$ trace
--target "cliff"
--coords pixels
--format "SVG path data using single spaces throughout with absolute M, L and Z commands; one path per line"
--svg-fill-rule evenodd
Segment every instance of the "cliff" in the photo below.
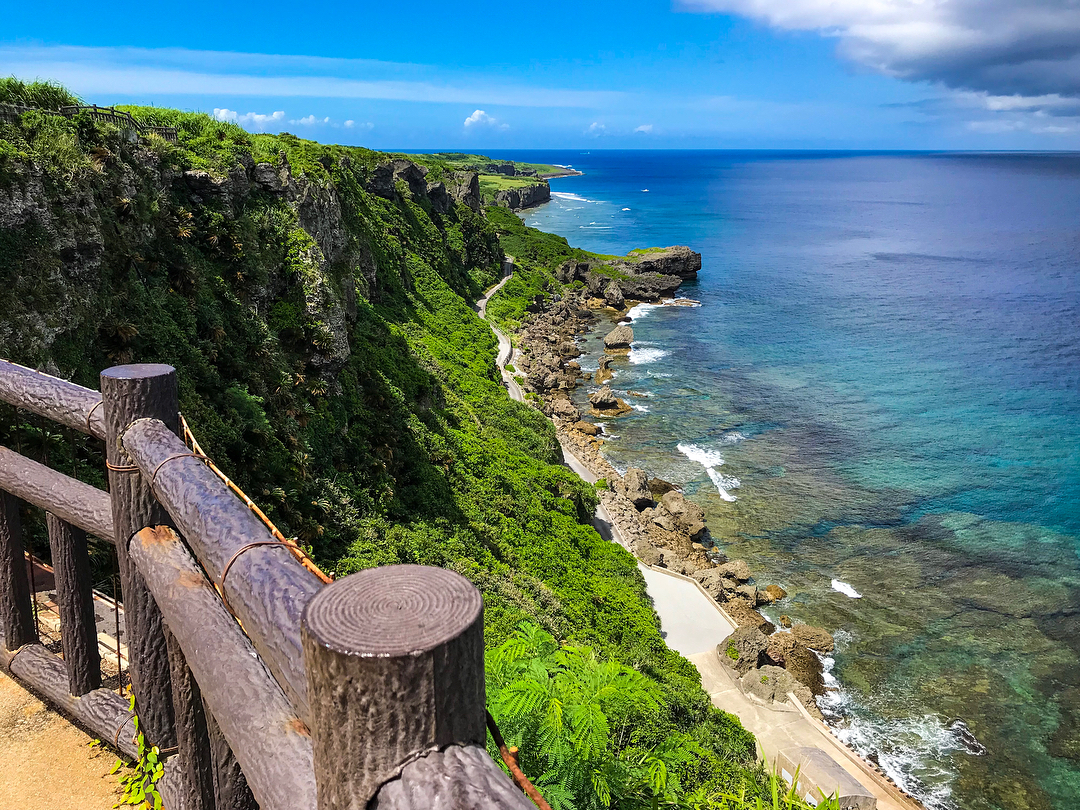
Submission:
M 495 205 L 513 210 L 519 210 L 550 201 L 550 188 L 547 182 L 540 182 L 535 184 L 525 185 L 515 188 L 502 189 L 496 193 L 493 201 Z
M 116 363 L 165 362 L 177 366 L 182 410 L 206 451 L 266 510 L 286 535 L 297 536 L 324 568 L 342 575 L 374 565 L 409 562 L 453 567 L 484 592 L 487 641 L 498 644 L 527 618 L 557 637 L 593 645 L 601 657 L 626 662 L 655 683 L 662 700 L 635 722 L 635 741 L 646 748 L 670 739 L 694 739 L 703 752 L 684 789 L 753 789 L 753 741 L 734 719 L 713 709 L 692 666 L 666 647 L 633 558 L 600 538 L 589 524 L 597 494 L 562 465 L 552 425 L 540 413 L 507 397 L 495 368 L 496 339 L 470 306 L 502 273 L 498 216 L 518 218 L 504 209 L 481 209 L 478 174 L 431 158 L 420 162 L 363 149 L 321 145 L 286 135 L 254 135 L 206 116 L 159 109 L 128 108 L 146 124 L 177 127 L 178 144 L 151 137 L 132 141 L 106 123 L 28 113 L 0 129 L 0 356 L 96 388 L 98 371 Z M 20 413 L 0 406 L 0 441 L 101 486 L 103 462 L 93 443 L 57 441 Z M 47 554 L 42 527 L 28 514 L 26 534 L 38 553 Z

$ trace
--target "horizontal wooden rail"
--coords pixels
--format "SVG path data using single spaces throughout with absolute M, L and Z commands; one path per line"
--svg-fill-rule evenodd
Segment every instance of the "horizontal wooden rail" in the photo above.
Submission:
M 193 457 L 186 445 L 159 420 L 141 419 L 132 423 L 121 437 L 123 449 L 153 484 L 153 492 L 168 512 L 209 577 L 219 586 L 226 567 L 230 569 L 222 591 L 233 613 L 238 617 L 255 647 L 289 697 L 302 720 L 311 721 L 300 631 L 302 610 L 324 584 L 298 561 L 289 548 L 275 540 L 262 522 L 252 513 L 200 459 Z
M 67 476 L 4 447 L 0 447 L 0 488 L 26 502 L 50 512 L 58 518 L 104 540 L 115 542 L 114 525 L 109 494 L 94 487 Z
M 69 676 L 63 661 L 40 644 L 29 644 L 11 652 L 0 645 L 0 667 L 65 713 L 103 742 L 117 749 L 130 760 L 137 758 L 138 752 L 134 740 L 134 722 L 126 700 L 115 693 L 105 689 L 97 689 L 76 698 L 69 693 Z
M 439 807 L 468 808 L 472 810 L 538 810 L 498 767 L 483 747 L 478 745 L 454 745 L 414 760 L 403 768 L 400 776 L 385 783 L 368 806 L 368 810 L 426 810 Z
M 105 428 L 99 393 L 79 385 L 0 359 L 0 400 L 50 419 L 60 424 L 104 440 Z
M 261 810 L 315 810 L 316 798 L 312 741 L 306 725 L 297 716 L 293 706 L 252 647 L 251 642 L 231 616 L 178 535 L 167 526 L 142 529 L 131 541 L 128 552 L 149 588 L 198 683 L 204 701 L 214 715 L 244 774 Z

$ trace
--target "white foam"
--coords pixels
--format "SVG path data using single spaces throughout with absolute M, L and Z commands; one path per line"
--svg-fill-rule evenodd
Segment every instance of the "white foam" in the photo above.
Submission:
M 649 192 L 649 189 L 642 189 L 642 192 Z
M 744 435 L 737 431 L 731 431 L 726 433 L 721 437 L 720 442 L 723 445 L 733 445 L 747 439 Z
M 831 579 L 831 586 L 832 589 L 849 597 L 850 598 L 857 599 L 863 597 L 860 593 L 856 591 L 854 587 L 847 583 L 836 579 Z
M 577 194 L 570 192 L 551 192 L 551 196 L 563 200 L 567 200 L 579 202 L 598 202 L 583 197 Z
M 653 311 L 662 307 L 663 306 L 659 304 L 639 303 L 634 306 L 628 311 L 627 316 L 632 322 L 647 315 Z
M 724 501 L 730 502 L 734 502 L 738 499 L 728 491 L 731 489 L 736 488 L 741 484 L 737 478 L 723 476 L 713 468 L 709 467 L 707 472 L 717 489 L 720 496 Z
M 722 466 L 725 461 L 717 451 L 704 448 L 694 444 L 685 444 L 681 443 L 677 445 L 677 449 L 689 459 L 698 463 L 707 468 Z
M 621 209 L 622 211 L 627 212 L 625 211 L 630 211 L 631 209 L 627 207 L 625 207 Z
M 664 357 L 669 353 L 665 350 L 650 346 L 632 345 L 628 358 L 630 363 L 634 365 L 643 365 L 652 363 Z
M 649 413 L 651 409 L 647 406 L 635 403 L 630 403 L 631 408 L 642 413 Z

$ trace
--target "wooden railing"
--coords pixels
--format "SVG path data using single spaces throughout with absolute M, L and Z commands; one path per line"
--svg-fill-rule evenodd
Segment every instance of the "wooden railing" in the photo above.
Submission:
M 100 393 L 0 360 L 0 400 L 104 441 L 109 488 L 107 493 L 0 447 L 0 666 L 129 758 L 136 756 L 133 722 L 125 699 L 100 686 L 86 533 L 115 543 L 123 593 L 131 683 L 146 741 L 168 755 L 159 789 L 169 810 L 309 810 L 436 807 L 532 810 L 532 805 L 486 753 L 482 599 L 468 580 L 443 569 L 404 565 L 370 569 L 324 585 L 180 438 L 175 370 L 163 365 L 118 366 L 102 372 Z M 46 510 L 60 614 L 63 660 L 37 643 L 19 517 L 19 500 Z
M 25 106 L 0 104 L 0 121 L 15 122 L 23 113 L 34 111 L 47 115 L 72 118 L 81 113 L 86 113 L 93 119 L 113 124 L 123 129 L 144 135 L 155 134 L 173 143 L 178 142 L 177 127 L 147 125 L 138 121 L 128 113 L 111 107 L 101 107 L 94 105 L 63 106 L 59 111 L 54 111 Z

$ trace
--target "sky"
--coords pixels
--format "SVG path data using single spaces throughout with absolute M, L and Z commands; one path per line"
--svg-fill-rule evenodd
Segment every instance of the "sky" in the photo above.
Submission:
M 135 103 L 200 110 L 256 131 L 288 131 L 312 139 L 385 149 L 668 148 L 1080 150 L 1080 2 L 1076 0 L 626 0 L 620 3 L 549 0 L 543 3 L 361 2 L 135 2 L 116 0 L 103 5 L 55 0 L 46 4 L 6 3 L 0 34 L 0 75 L 58 80 L 89 102 L 105 105 Z

